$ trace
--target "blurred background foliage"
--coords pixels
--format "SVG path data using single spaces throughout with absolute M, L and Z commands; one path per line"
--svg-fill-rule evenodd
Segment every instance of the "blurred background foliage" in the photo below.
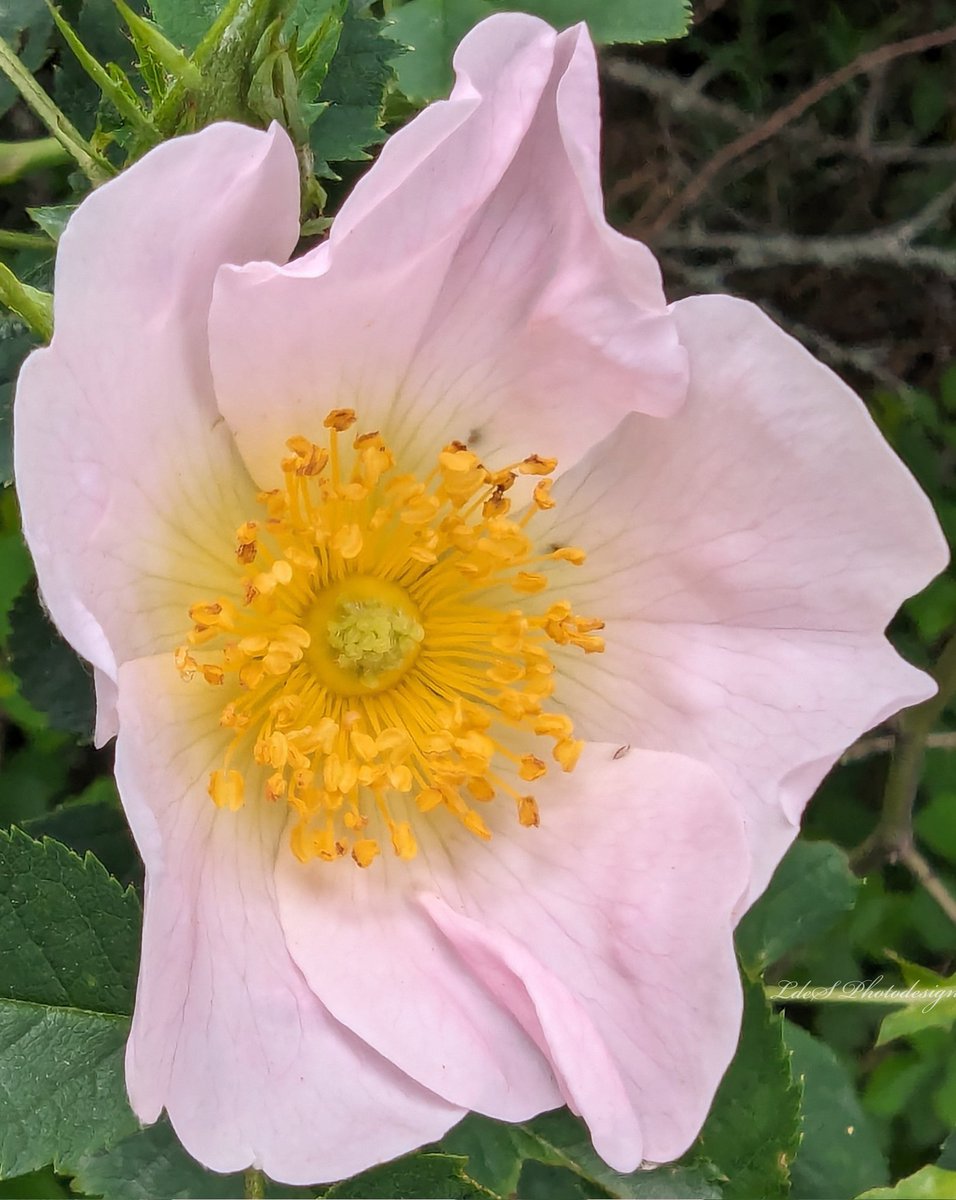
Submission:
M 951 542 L 956 541 L 956 2 L 696 0 L 688 36 L 675 41 L 687 18 L 681 0 L 531 0 L 522 6 L 560 23 L 586 16 L 602 43 L 606 190 L 610 220 L 657 251 L 671 296 L 724 289 L 756 300 L 855 387 L 937 508 Z M 906 1006 L 878 1003 L 878 988 L 956 986 L 956 656 L 956 576 L 951 570 L 905 608 L 890 632 L 906 657 L 941 674 L 941 698 L 877 729 L 848 751 L 807 811 L 805 833 L 738 934 L 742 966 L 752 985 L 742 1046 L 699 1144 L 681 1166 L 623 1180 L 601 1167 L 567 1114 L 512 1131 L 471 1117 L 430 1156 L 327 1192 L 331 1195 L 585 1195 L 752 1197 L 956 1196 L 956 998 Z M 420 0 L 373 4 L 334 0 L 151 0 L 64 0 L 57 18 L 43 0 L 0 0 L 0 35 L 73 123 L 63 147 L 9 82 L 0 82 L 0 294 L 15 311 L 0 316 L 0 865 L 0 997 L 16 997 L 17 946 L 4 944 L 4 904 L 33 903 L 12 872 L 48 871 L 74 889 L 99 889 L 135 925 L 135 892 L 122 900 L 94 867 L 1 835 L 13 826 L 94 856 L 124 885 L 141 886 L 142 873 L 111 779 L 111 748 L 93 750 L 90 678 L 45 620 L 19 530 L 10 450 L 10 399 L 19 364 L 43 334 L 57 236 L 83 193 L 162 138 L 224 115 L 261 125 L 279 118 L 297 141 L 303 176 L 303 245 L 311 244 L 387 132 L 448 86 L 450 52 L 479 17 L 510 6 L 495 0 Z M 243 1180 L 217 1180 L 187 1161 L 163 1125 L 146 1137 L 119 1125 L 72 1156 L 26 1147 L 13 1094 L 23 1081 L 0 1057 L 0 1196 L 236 1195 Z M 869 986 L 864 996 L 839 986 L 828 1000 L 793 991 L 800 984 Z M 120 970 L 133 979 L 136 950 L 123 949 Z M 766 995 L 787 1013 L 783 1024 L 770 1016 Z M 69 905 L 46 916 L 69 924 Z

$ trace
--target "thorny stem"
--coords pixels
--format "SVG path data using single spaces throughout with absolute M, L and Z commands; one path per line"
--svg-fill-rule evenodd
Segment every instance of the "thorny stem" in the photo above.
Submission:
M 265 1195 L 265 1178 L 262 1172 L 250 1167 L 244 1174 L 243 1196 L 245 1200 L 262 1200 Z
M 111 177 L 114 172 L 109 163 L 98 154 L 38 84 L 32 75 L 23 65 L 8 43 L 0 36 L 0 69 L 11 81 L 34 112 L 75 161 L 92 183 L 98 184 Z
M 906 866 L 933 897 L 952 922 L 956 925 L 956 899 L 936 876 L 927 861 L 915 846 L 912 828 L 913 809 L 918 788 L 928 739 L 936 722 L 956 690 L 956 632 L 943 650 L 934 673 L 938 686 L 937 694 L 904 714 L 900 722 L 900 731 L 885 787 L 882 812 L 874 830 L 850 856 L 851 865 L 858 874 L 864 874 L 884 861 L 899 862 Z

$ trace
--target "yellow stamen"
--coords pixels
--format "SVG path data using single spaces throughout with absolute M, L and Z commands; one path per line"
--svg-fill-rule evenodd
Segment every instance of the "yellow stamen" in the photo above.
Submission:
M 235 530 L 235 592 L 193 604 L 184 644 L 175 651 L 175 665 L 185 680 L 199 678 L 225 693 L 219 723 L 226 741 L 223 766 L 210 774 L 209 795 L 219 808 L 235 811 L 250 799 L 286 804 L 293 814 L 290 845 L 298 860 L 334 862 L 346 855 L 365 869 L 388 847 L 401 860 L 418 854 L 417 825 L 454 820 L 479 839 L 489 840 L 492 832 L 476 808 L 504 797 L 514 803 L 519 825 L 534 829 L 541 819 L 538 802 L 507 782 L 507 774 L 532 784 L 553 769 L 573 770 L 582 748 L 565 713 L 543 710 L 557 683 L 550 652 L 555 645 L 586 653 L 601 652 L 603 621 L 576 614 L 566 600 L 545 599 L 554 562 L 580 565 L 586 556 L 579 547 L 535 547 L 528 529 L 536 513 L 554 507 L 550 478 L 557 461 L 535 455 L 492 471 L 461 441 L 445 445 L 428 475 L 400 474 L 391 451 L 377 430 L 341 439 L 357 420 L 351 409 L 335 409 L 325 419 L 327 446 L 300 435 L 289 438 L 278 487 L 258 495 L 264 512 Z M 520 519 L 509 516 L 520 476 L 538 476 L 531 503 L 519 501 Z M 236 763 L 263 771 L 261 797 L 246 797 L 246 775 Z M 508 588 L 520 607 L 500 607 Z

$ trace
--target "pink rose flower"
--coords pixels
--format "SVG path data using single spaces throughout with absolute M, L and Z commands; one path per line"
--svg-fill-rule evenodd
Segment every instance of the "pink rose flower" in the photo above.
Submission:
M 119 789 L 147 869 L 142 965 L 127 1061 L 130 1101 L 144 1122 L 166 1110 L 187 1150 L 216 1171 L 255 1165 L 287 1183 L 342 1177 L 440 1136 L 468 1110 L 517 1121 L 565 1102 L 587 1122 L 599 1154 L 620 1171 L 678 1156 L 695 1138 L 736 1042 L 741 1008 L 731 929 L 793 839 L 804 803 L 844 747 L 872 724 L 932 693 L 932 682 L 897 656 L 882 634 L 897 605 L 945 566 L 946 551 L 930 506 L 847 387 L 749 303 L 702 296 L 667 307 L 652 254 L 605 224 L 598 180 L 598 93 L 593 49 L 583 26 L 559 34 L 532 17 L 498 16 L 480 25 L 458 49 L 456 90 L 395 135 L 343 207 L 326 242 L 297 260 L 299 187 L 296 157 L 286 134 L 225 124 L 164 144 L 83 202 L 59 244 L 54 340 L 24 366 L 16 401 L 16 468 L 26 530 L 46 604 L 64 635 L 95 668 L 100 743 L 116 734 Z

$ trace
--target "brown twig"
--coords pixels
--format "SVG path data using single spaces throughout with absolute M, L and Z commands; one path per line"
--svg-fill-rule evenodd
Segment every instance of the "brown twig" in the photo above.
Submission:
M 822 79 L 770 115 L 758 125 L 747 130 L 716 153 L 689 184 L 670 200 L 651 225 L 651 231 L 656 232 L 669 227 L 683 211 L 698 202 L 725 168 L 776 135 L 824 98 L 858 76 L 872 72 L 902 57 L 918 54 L 956 42 L 956 24 L 945 29 L 915 36 L 874 49 L 859 56 L 850 63 Z
M 668 116 L 699 117 L 735 130 L 739 133 L 757 128 L 758 119 L 730 104 L 712 99 L 703 92 L 702 69 L 687 79 L 638 61 L 608 57 L 601 62 L 604 77 L 618 84 L 635 89 L 662 103 Z M 917 167 L 956 165 L 956 145 L 917 146 L 901 141 L 878 142 L 858 137 L 847 139 L 827 135 L 812 121 L 786 126 L 780 132 L 781 136 L 810 150 L 816 158 L 855 159 L 877 166 L 900 164 Z M 646 186 L 649 166 L 645 166 L 615 182 L 610 189 L 609 200 L 612 204 Z M 680 173 L 689 180 L 691 173 L 688 168 L 675 159 L 675 166 L 684 166 Z M 642 232 L 637 228 L 644 218 L 639 218 L 633 224 L 632 232 Z
M 893 734 L 867 736 L 861 739 L 848 748 L 841 758 L 841 764 L 845 764 L 860 761 L 880 754 L 892 752 L 897 746 L 897 736 Z M 925 741 L 925 749 L 930 750 L 956 750 L 956 731 L 936 731 L 928 735 Z

